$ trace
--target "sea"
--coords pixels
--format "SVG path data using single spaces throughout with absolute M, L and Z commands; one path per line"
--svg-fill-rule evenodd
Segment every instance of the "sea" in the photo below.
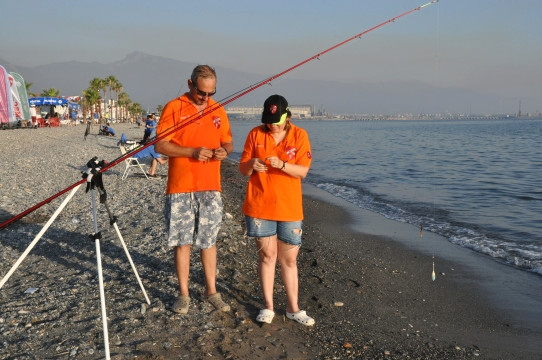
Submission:
M 428 231 L 436 234 L 453 244 L 485 255 L 498 262 L 542 276 L 542 118 L 511 118 L 496 120 L 410 120 L 406 121 L 376 120 L 372 121 L 332 120 L 292 120 L 308 132 L 313 153 L 313 161 L 308 175 L 304 181 L 334 196 L 345 200 L 362 209 L 373 212 L 393 221 L 410 224 L 418 228 L 421 234 Z M 231 120 L 235 146 L 232 158 L 238 161 L 248 131 L 260 123 L 256 120 Z

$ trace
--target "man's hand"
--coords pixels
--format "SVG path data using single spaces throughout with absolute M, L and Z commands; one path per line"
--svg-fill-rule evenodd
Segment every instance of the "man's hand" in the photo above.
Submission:
M 198 147 L 200 148 L 195 148 L 192 155 L 193 158 L 199 161 L 203 161 L 207 162 L 212 158 L 214 153 L 213 150 L 208 149 L 204 147 Z
M 213 153 L 213 158 L 218 161 L 220 161 L 226 158 L 228 154 L 225 148 L 222 147 L 216 148 Z

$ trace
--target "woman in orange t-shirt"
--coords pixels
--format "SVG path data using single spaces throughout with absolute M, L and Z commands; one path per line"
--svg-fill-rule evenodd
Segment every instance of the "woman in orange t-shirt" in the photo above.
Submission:
M 285 316 L 304 325 L 313 326 L 314 320 L 304 310 L 300 310 L 298 304 L 298 280 L 297 257 L 301 243 L 303 213 L 301 179 L 305 178 L 309 170 L 312 158 L 309 140 L 306 131 L 290 123 L 291 114 L 286 99 L 279 95 L 272 95 L 264 103 L 261 125 L 251 130 L 247 136 L 239 167 L 240 173 L 250 177 L 243 206 L 247 227 L 247 236 L 255 237 L 258 250 L 258 270 L 266 307 L 260 311 L 256 319 L 259 322 L 271 323 L 274 317 L 273 296 L 275 267 L 277 259 L 281 265 L 281 273 L 287 296 L 288 306 Z

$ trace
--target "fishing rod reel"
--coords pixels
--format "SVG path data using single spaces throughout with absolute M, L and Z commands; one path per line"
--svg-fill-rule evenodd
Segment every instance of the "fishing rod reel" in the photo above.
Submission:
M 103 184 L 102 173 L 99 171 L 108 163 L 104 160 L 98 161 L 96 156 L 95 156 L 87 162 L 87 171 L 82 172 L 82 178 L 87 179 L 87 183 L 86 192 L 92 189 L 93 190 L 97 188 L 100 195 L 100 203 L 105 203 L 107 199 L 107 195 Z
M 99 171 L 108 163 L 104 160 L 98 161 L 96 156 L 87 162 L 87 171 L 82 172 L 82 178 L 87 179 L 87 183 L 86 192 L 91 190 L 92 200 L 92 207 L 94 218 L 96 224 L 96 207 L 94 201 L 94 190 L 96 189 L 99 194 L 99 202 L 104 205 L 107 211 L 109 217 L 109 221 L 111 226 L 117 222 L 117 217 L 113 215 L 107 203 L 107 193 L 104 186 L 103 181 L 102 173 Z M 101 235 L 97 230 L 97 226 L 95 226 L 95 235 L 90 237 L 100 237 Z

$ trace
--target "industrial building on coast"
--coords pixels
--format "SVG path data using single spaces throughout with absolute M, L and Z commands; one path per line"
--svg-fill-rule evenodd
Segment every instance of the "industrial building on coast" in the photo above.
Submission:
M 262 113 L 262 109 L 261 105 L 259 106 L 230 106 L 226 107 L 226 111 L 228 116 L 236 118 L 249 118 L 260 117 Z M 314 116 L 313 110 L 313 106 L 309 105 L 290 105 L 289 109 L 292 114 L 292 118 L 297 119 L 301 119 L 310 118 Z

